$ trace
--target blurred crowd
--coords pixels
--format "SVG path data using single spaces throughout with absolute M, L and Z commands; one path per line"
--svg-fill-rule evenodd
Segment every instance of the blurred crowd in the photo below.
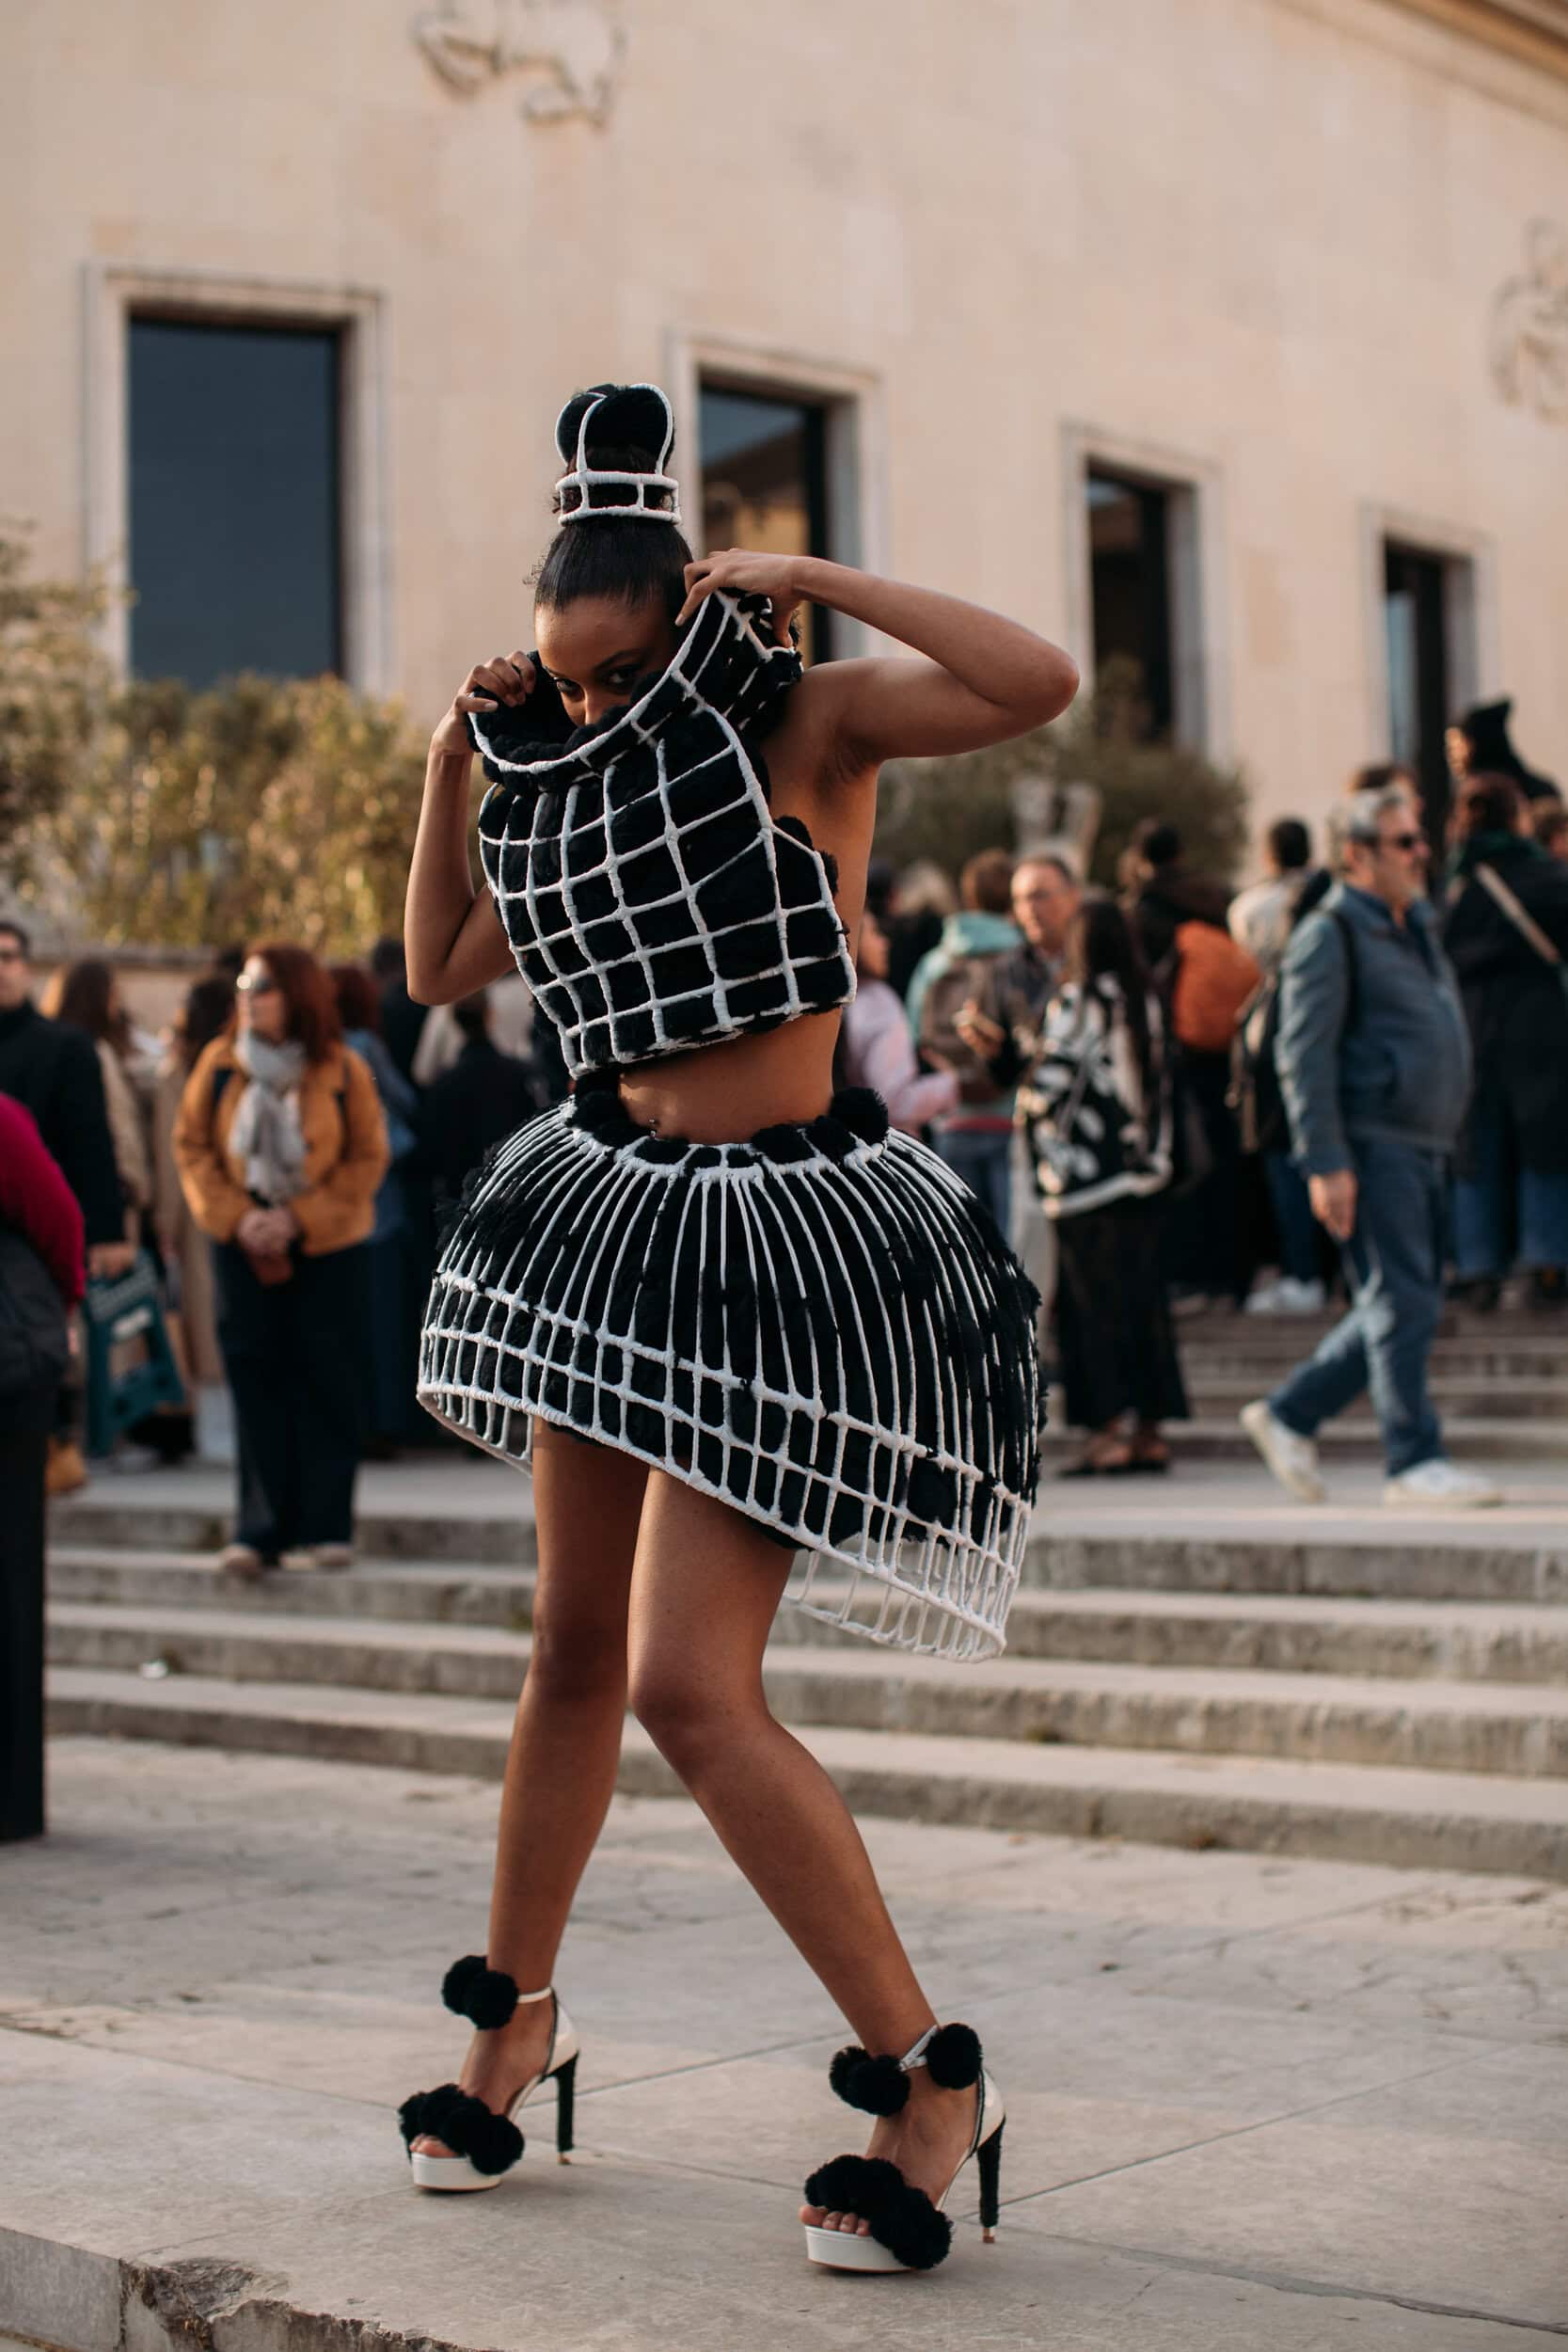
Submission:
M 1168 1468 L 1166 1424 L 1187 1414 L 1178 1337 L 1185 1318 L 1223 1304 L 1271 1316 L 1315 1313 L 1342 1293 L 1351 1316 L 1303 1389 L 1260 1401 L 1249 1430 L 1275 1472 L 1307 1492 L 1316 1423 L 1370 1383 L 1397 1478 L 1440 1453 L 1410 1338 L 1446 1290 L 1486 1309 L 1516 1295 L 1547 1311 L 1568 1299 L 1568 811 L 1555 787 L 1518 761 L 1495 707 L 1454 729 L 1447 838 L 1429 843 L 1415 777 L 1392 765 L 1358 771 L 1321 845 L 1296 818 L 1269 827 L 1259 876 L 1238 893 L 1188 861 L 1178 818 L 1139 826 L 1110 891 L 1088 888 L 1068 851 L 979 854 L 959 874 L 873 865 L 859 952 L 860 987 L 838 1042 L 838 1082 L 876 1088 L 899 1128 L 923 1134 L 1018 1247 L 1042 1292 L 1039 1353 L 1083 1440 L 1068 1475 L 1117 1475 Z M 166 1339 L 179 1382 L 111 1442 L 171 1463 L 191 1456 L 234 1463 L 239 1495 L 230 1568 L 334 1566 L 349 1558 L 358 1462 L 448 1440 L 415 1405 L 419 1325 L 444 1217 L 492 1145 L 568 1090 L 554 1036 L 519 978 L 436 1010 L 410 999 L 398 941 L 328 968 L 287 940 L 230 950 L 192 981 L 166 1034 L 139 1026 L 112 961 L 88 957 L 36 984 L 25 930 L 0 922 L 0 1092 L 8 1123 L 0 1176 L 0 1244 L 22 1238 L 52 1284 L 53 1311 L 125 1299 Z M 19 1406 L 0 1358 L 0 1444 L 30 1447 L 58 1493 L 86 1477 L 82 1347 L 47 1387 L 47 1426 Z M 1379 1221 L 1391 1202 L 1401 1232 L 1431 1216 L 1431 1248 L 1412 1274 Z
M 151 1311 L 178 1369 L 182 1401 L 162 1403 L 116 1436 L 121 1456 L 173 1463 L 193 1456 L 236 1465 L 240 1498 L 230 1567 L 331 1565 L 349 1555 L 354 1474 L 359 1461 L 445 1439 L 414 1403 L 419 1326 L 442 1219 L 489 1147 L 566 1090 L 563 1068 L 520 979 L 438 1010 L 413 1004 L 405 988 L 401 943 L 384 938 L 364 961 L 323 966 L 305 947 L 282 940 L 225 952 L 191 982 L 168 1031 L 153 1036 L 131 1016 L 120 975 L 102 957 L 76 961 L 36 988 L 25 930 L 0 922 L 0 1092 L 25 1112 L 80 1220 L 82 1264 L 65 1303 L 88 1299 L 106 1324 L 119 1301 L 145 1336 Z M 47 1490 L 67 1493 L 86 1480 L 83 1350 L 54 1395 L 47 1434 Z M 0 1221 L 21 1225 L 22 1204 L 0 1200 Z

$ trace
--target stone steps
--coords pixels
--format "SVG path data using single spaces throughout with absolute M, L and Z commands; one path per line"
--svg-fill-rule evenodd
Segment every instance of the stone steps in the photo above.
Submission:
M 1546 1779 L 1568 1778 L 1568 1692 L 1557 1687 L 1303 1675 L 1230 1668 L 1150 1666 L 1090 1660 L 1005 1659 L 959 1667 L 863 1644 L 830 1650 L 772 1646 L 764 1671 L 772 1707 L 789 1724 L 940 1737 L 1255 1756 Z M 50 1614 L 49 1655 L 53 1663 L 134 1676 L 150 1660 L 171 1674 L 244 1684 L 311 1685 L 513 1703 L 528 1667 L 528 1637 L 494 1628 L 363 1623 L 352 1618 L 259 1619 L 254 1613 L 55 1603 Z
M 1497 1513 L 1379 1518 L 1377 1535 L 1366 1534 L 1366 1514 L 1341 1515 L 1327 1506 L 1308 1514 L 1280 1502 L 1259 1466 L 1263 1506 L 1245 1532 L 1181 1533 L 1155 1482 L 1109 1482 L 1094 1490 L 1098 1508 L 1094 1532 L 1052 1533 L 1052 1489 L 1043 1484 L 1035 1536 L 1022 1567 L 1024 1589 L 1180 1591 L 1232 1595 L 1331 1595 L 1408 1600 L 1568 1603 L 1568 1529 L 1509 1528 Z M 451 1565 L 463 1581 L 472 1567 L 521 1575 L 533 1566 L 534 1538 L 531 1521 L 366 1510 L 357 1518 L 360 1560 L 391 1565 Z M 188 1506 L 135 1506 L 92 1501 L 55 1505 L 51 1517 L 51 1561 L 111 1552 L 122 1558 L 214 1556 L 230 1533 L 227 1512 Z M 318 1589 L 351 1589 L 337 1576 Z M 1179 1482 L 1168 1491 L 1172 1507 L 1179 1501 Z M 327 1613 L 346 1604 L 327 1599 Z
M 1515 1777 L 1038 1744 L 1034 1742 L 818 1726 L 807 1741 L 857 1809 L 926 1820 L 1185 1845 L 1568 1879 L 1568 1792 L 1559 1784 Z M 50 1724 L 58 1734 L 154 1738 L 182 1743 L 330 1756 L 496 1778 L 504 1756 L 512 1708 L 501 1701 L 284 1683 L 239 1685 L 193 1675 L 148 1684 L 106 1669 L 57 1667 L 51 1677 Z M 668 1794 L 674 1784 L 640 1727 L 627 1724 L 618 1784 L 626 1794 Z
M 1568 1605 L 1347 1599 L 1335 1595 L 1263 1596 L 1108 1589 L 1080 1591 L 1022 1590 L 1008 1623 L 1008 1659 L 1085 1660 L 1107 1663 L 1513 1684 L 1568 1684 Z M 388 1622 L 528 1631 L 531 1613 L 533 1573 L 472 1564 L 369 1563 L 334 1576 L 276 1576 L 257 1582 L 223 1576 L 209 1561 L 177 1553 L 76 1549 L 56 1549 L 50 1562 L 51 1604 L 93 1604 L 141 1611 L 223 1611 L 234 1619 L 352 1618 L 363 1632 Z M 784 1610 L 774 1637 L 781 1647 L 844 1646 L 856 1638 L 814 1618 Z
M 1431 1393 L 1447 1427 L 1455 1422 L 1517 1422 L 1555 1424 L 1564 1457 L 1568 1459 L 1568 1380 L 1539 1375 L 1509 1380 L 1487 1378 L 1469 1370 L 1457 1370 L 1433 1378 Z M 1293 1359 L 1264 1370 L 1198 1361 L 1184 1365 L 1184 1378 L 1195 1411 L 1204 1418 L 1221 1418 L 1238 1413 L 1243 1405 L 1276 1387 Z M 1371 1423 L 1373 1416 L 1370 1397 L 1362 1396 L 1335 1425 Z
M 1568 1463 L 1568 1422 L 1522 1422 L 1445 1414 L 1442 1433 L 1449 1453 L 1459 1461 Z M 1193 1400 L 1200 1408 L 1189 1422 L 1169 1423 L 1166 1432 L 1174 1453 L 1194 1461 L 1254 1460 L 1256 1453 L 1231 1410 L 1205 1411 L 1202 1389 L 1196 1389 Z M 1320 1448 L 1325 1463 L 1382 1459 L 1382 1447 L 1377 1427 L 1369 1411 L 1355 1410 L 1341 1417 L 1320 1432 Z M 1043 1451 L 1048 1463 L 1077 1449 L 1080 1438 L 1059 1423 L 1048 1429 Z M 1238 1383 L 1233 1391 L 1237 1408 L 1259 1390 Z

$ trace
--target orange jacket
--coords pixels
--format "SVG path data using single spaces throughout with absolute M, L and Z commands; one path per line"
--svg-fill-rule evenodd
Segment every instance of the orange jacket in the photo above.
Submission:
M 389 1159 L 386 1126 L 373 1079 L 365 1062 L 349 1048 L 333 1044 L 322 1061 L 308 1065 L 300 1089 L 300 1120 L 306 1146 L 306 1189 L 287 1203 L 301 1227 L 301 1247 L 306 1256 L 323 1255 L 369 1239 L 374 1221 L 374 1198 Z M 173 1127 L 173 1153 L 191 1216 L 201 1231 L 216 1241 L 229 1243 L 252 1202 L 227 1151 L 229 1134 L 248 1081 L 229 1038 L 220 1038 L 204 1049 L 186 1083 Z M 217 1092 L 218 1073 L 229 1073 Z

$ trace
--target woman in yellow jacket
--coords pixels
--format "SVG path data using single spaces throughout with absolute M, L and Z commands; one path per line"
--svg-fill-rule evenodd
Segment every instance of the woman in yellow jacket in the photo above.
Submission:
M 354 1485 L 367 1425 L 369 1240 L 375 1195 L 388 1160 L 386 1128 L 373 1080 L 364 1062 L 341 1043 L 330 983 L 309 952 L 294 945 L 268 944 L 252 950 L 238 979 L 236 1024 L 204 1051 L 190 1074 L 174 1127 L 173 1152 L 192 1217 L 212 1241 L 220 1344 L 235 1403 L 239 1491 L 236 1536 L 222 1556 L 226 1569 L 251 1576 L 275 1564 L 295 1568 L 343 1567 L 352 1558 Z

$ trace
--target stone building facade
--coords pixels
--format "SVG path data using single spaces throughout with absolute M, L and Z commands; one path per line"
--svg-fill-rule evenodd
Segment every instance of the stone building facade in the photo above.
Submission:
M 1446 709 L 1507 691 L 1531 764 L 1568 774 L 1568 0 L 796 0 L 786 11 L 702 0 L 59 0 L 1 20 L 0 513 L 35 517 L 45 564 L 126 567 L 140 597 L 119 644 L 141 667 L 332 664 L 434 721 L 470 661 L 531 640 L 526 578 L 547 535 L 551 419 L 563 393 L 597 377 L 658 378 L 673 390 L 699 532 L 800 543 L 996 604 L 1065 640 L 1086 668 L 1119 645 L 1140 653 L 1163 720 L 1250 773 L 1259 815 L 1322 810 L 1351 764 L 1398 748 L 1435 760 Z

